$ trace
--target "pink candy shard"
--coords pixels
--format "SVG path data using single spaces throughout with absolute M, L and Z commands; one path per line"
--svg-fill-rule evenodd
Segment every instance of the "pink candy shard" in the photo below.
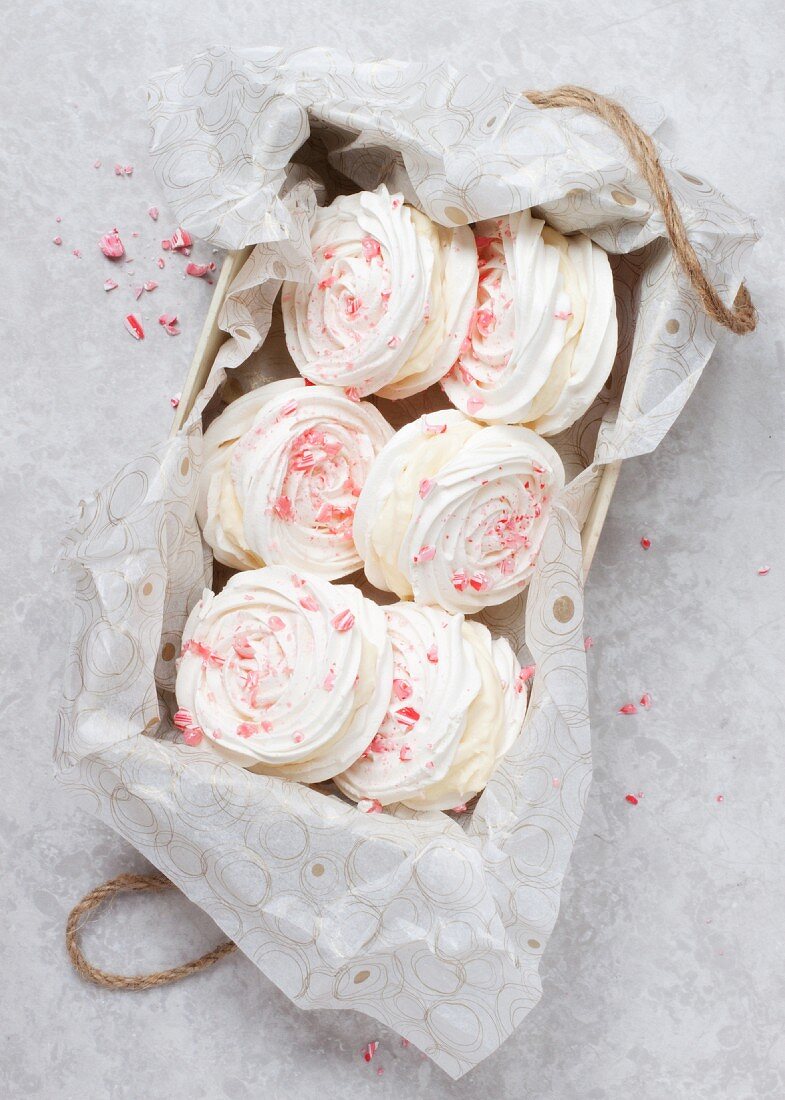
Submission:
M 118 282 L 113 279 L 109 278 L 104 281 L 103 288 L 106 292 L 110 291 L 117 288 L 119 286 Z
M 434 423 L 428 420 L 427 416 L 423 416 L 421 419 L 423 430 L 426 435 L 436 435 L 445 433 L 447 429 L 447 425 L 444 423 Z
M 379 1045 L 378 1041 L 373 1041 L 368 1043 L 362 1052 L 364 1060 L 367 1062 L 371 1061 Z
M 134 298 L 138 301 L 144 291 L 144 287 L 142 285 L 138 285 L 133 287 L 132 291 Z
M 465 570 L 457 570 L 452 575 L 451 580 L 454 588 L 459 592 L 463 592 L 468 585 L 469 581 L 468 575 Z
M 302 732 L 298 732 L 293 735 L 293 741 L 298 744 L 302 743 L 304 739 L 304 735 Z
M 247 739 L 253 736 L 259 732 L 258 727 L 248 722 L 244 722 L 237 725 L 236 732 L 237 736 Z
M 367 236 L 362 239 L 361 244 L 365 259 L 370 263 L 375 257 L 380 255 L 381 251 L 381 247 L 379 241 L 372 237 Z
M 268 625 L 270 629 L 276 632 L 285 628 L 285 623 L 278 615 L 271 615 L 268 621 Z
M 195 277 L 203 277 L 216 270 L 216 265 L 214 261 L 206 264 L 198 264 L 190 261 L 186 266 L 186 274 Z
M 401 340 L 399 336 L 393 336 L 388 339 L 387 344 L 391 349 L 395 349 L 400 346 Z
M 192 239 L 189 233 L 181 227 L 178 226 L 170 238 L 162 240 L 161 246 L 164 250 L 181 251 L 190 248 L 192 244 Z
M 150 217 L 153 221 L 157 221 L 159 216 L 159 212 L 158 208 L 154 206 L 150 206 L 147 212 Z
M 429 648 L 426 653 L 426 657 L 429 662 L 434 664 L 438 663 L 439 658 L 438 655 L 438 648 L 436 644 L 432 644 Z
M 640 539 L 640 544 L 643 549 L 648 550 L 651 546 L 651 540 L 645 536 Z
M 235 635 L 232 642 L 235 653 L 242 659 L 252 659 L 254 656 L 254 650 L 246 636 L 240 635 Z
M 163 326 L 168 334 L 173 336 L 180 334 L 180 330 L 178 327 L 178 319 L 177 315 L 161 314 L 158 319 L 159 324 Z
M 336 673 L 335 665 L 331 665 L 322 685 L 324 690 L 330 692 L 333 690 L 335 681 Z
M 102 252 L 107 258 L 114 259 L 120 259 L 125 253 L 125 249 L 116 229 L 110 232 L 101 237 L 99 241 L 99 246 Z
M 350 610 L 344 609 L 335 616 L 332 620 L 333 627 L 339 632 L 347 632 L 354 626 L 355 618 Z
M 410 761 L 413 757 L 413 752 L 412 748 L 408 745 L 403 745 L 400 750 L 399 754 L 399 758 L 401 762 L 406 762 Z
M 314 596 L 312 595 L 308 595 L 301 598 L 299 602 L 301 607 L 306 610 L 314 612 L 319 611 L 319 605 Z
M 344 391 L 346 396 L 353 402 L 358 403 L 361 401 L 361 397 L 359 391 L 356 387 L 347 387 Z
M 532 678 L 535 672 L 535 665 L 530 665 L 522 668 L 518 674 L 513 685 L 514 689 L 517 694 L 522 694 L 526 683 Z
M 412 707 L 404 707 L 395 712 L 395 716 L 398 721 L 409 728 L 414 726 L 420 718 L 420 713 Z
M 413 690 L 409 682 L 403 679 L 397 678 L 393 680 L 393 692 L 397 700 L 404 701 L 412 696 Z
M 183 730 L 193 727 L 194 723 L 193 715 L 186 708 L 179 708 L 176 712 L 173 718 L 173 723 L 178 729 Z
M 420 481 L 419 488 L 419 495 L 421 499 L 425 499 L 425 498 L 431 490 L 434 484 L 432 480 L 427 478 L 425 478 Z
M 133 314 L 128 314 L 124 320 L 124 324 L 127 330 L 136 340 L 143 340 L 145 335 L 140 319 Z
M 757 573 L 760 576 L 766 576 L 770 571 L 771 567 L 768 565 L 764 565 L 758 568 Z
M 143 289 L 148 292 L 155 290 L 159 285 L 156 281 L 148 280 L 143 285 Z
M 62 245 L 62 237 L 58 235 L 53 238 L 53 243 L 58 246 Z
M 467 402 L 467 409 L 470 415 L 473 415 L 485 406 L 485 399 L 475 396 L 471 396 Z
M 282 406 L 279 416 L 286 417 L 293 415 L 298 410 L 298 403 L 295 399 L 291 399 Z
M 357 809 L 364 813 L 376 813 L 382 811 L 382 804 L 376 799 L 360 799 L 357 804 Z M 373 1043 L 368 1046 L 373 1048 L 369 1053 L 365 1055 L 365 1060 L 370 1061 L 379 1043 Z
M 204 735 L 203 731 L 200 727 L 194 726 L 183 731 L 183 739 L 184 743 L 192 747 L 198 745 L 202 740 Z
M 619 708 L 619 713 L 626 715 L 633 715 L 638 713 L 637 707 L 632 703 L 627 703 Z
M 163 269 L 165 266 L 165 262 L 163 258 L 159 257 L 156 262 L 159 269 Z
M 626 801 L 632 805 L 638 805 L 638 799 L 635 795 L 631 794 L 627 794 L 625 797 L 625 801 Z
M 177 409 L 180 403 L 181 395 L 177 394 L 170 397 L 170 404 L 173 409 Z
M 584 646 L 585 652 L 592 648 L 594 644 L 594 639 L 590 636 L 584 637 Z
M 453 807 L 451 812 L 458 814 L 462 814 L 467 812 L 467 807 L 465 803 L 460 804 Z
M 291 500 L 286 495 L 282 495 L 277 498 L 272 507 L 272 511 L 277 517 L 286 522 L 292 522 L 294 519 L 294 512 Z
M 420 548 L 419 552 L 413 555 L 413 563 L 417 564 L 426 563 L 434 559 L 436 555 L 436 550 L 435 546 L 429 545 L 425 545 Z
M 318 289 L 323 291 L 330 288 L 334 285 L 338 278 L 334 275 L 330 275 L 319 281 L 317 285 Z
M 469 583 L 472 588 L 479 592 L 485 592 L 490 586 L 490 579 L 486 574 L 481 571 L 476 571 L 469 579 Z
M 650 709 L 652 705 L 652 696 L 647 692 L 642 695 L 640 699 L 640 705 L 646 709 Z

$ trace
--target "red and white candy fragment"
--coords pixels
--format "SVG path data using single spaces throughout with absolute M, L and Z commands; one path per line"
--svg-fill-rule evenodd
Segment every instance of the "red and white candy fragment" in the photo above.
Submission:
M 104 256 L 110 259 L 118 259 L 124 256 L 125 252 L 124 246 L 119 236 L 117 229 L 115 229 L 100 238 L 99 242 L 99 246 Z
M 186 266 L 185 270 L 187 275 L 195 277 L 204 277 L 216 270 L 216 266 L 215 262 L 212 262 L 204 264 L 198 264 L 190 261 Z
M 163 314 L 158 317 L 158 322 L 165 330 L 170 335 L 175 336 L 180 334 L 180 330 L 178 326 L 178 319 L 177 315 Z
M 172 236 L 161 241 L 161 246 L 164 251 L 180 251 L 187 255 L 192 245 L 192 239 L 189 233 L 181 227 L 178 226 Z
M 117 288 L 118 288 L 119 284 L 117 281 L 111 278 L 109 278 L 104 281 L 103 286 L 104 291 L 108 292 Z
M 124 319 L 124 324 L 128 332 L 137 340 L 142 340 L 145 336 L 144 330 L 140 319 L 134 314 L 129 314 Z
M 623 705 L 619 708 L 619 713 L 625 715 L 634 715 L 638 713 L 638 709 L 634 703 L 630 702 Z
M 132 176 L 134 169 L 131 165 L 114 164 L 114 174 L 117 176 L 125 176 L 129 177 Z M 96 167 L 100 167 L 100 162 L 96 162 Z
M 372 1041 L 365 1046 L 361 1052 L 364 1060 L 367 1063 L 371 1062 L 379 1046 L 379 1041 Z
M 159 212 L 158 208 L 154 206 L 150 206 L 147 212 L 149 216 L 153 221 L 157 221 L 159 216 Z

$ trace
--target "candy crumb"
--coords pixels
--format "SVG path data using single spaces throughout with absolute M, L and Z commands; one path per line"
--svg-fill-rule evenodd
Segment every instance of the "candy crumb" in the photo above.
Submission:
M 62 237 L 58 235 L 53 238 L 53 243 L 58 246 L 62 245 Z
M 137 316 L 133 314 L 130 314 L 125 317 L 124 322 L 126 329 L 136 340 L 143 340 L 145 335 L 141 322 Z
M 619 713 L 626 715 L 633 715 L 638 713 L 637 707 L 632 703 L 627 703 L 619 708 Z
M 109 278 L 104 281 L 103 285 L 103 289 L 107 292 L 117 288 L 119 284 L 116 280 Z
M 361 1051 L 363 1058 L 365 1062 L 370 1062 L 373 1058 L 379 1046 L 378 1041 L 370 1041 Z
M 357 809 L 364 813 L 377 813 L 382 811 L 381 803 L 376 799 L 362 799 L 357 802 Z M 370 1057 L 365 1060 L 370 1061 Z
M 645 536 L 640 539 L 640 544 L 643 549 L 648 550 L 651 546 L 651 540 Z
M 770 565 L 763 565 L 758 568 L 757 573 L 760 576 L 767 576 L 771 569 Z
M 652 699 L 651 695 L 646 691 L 641 697 L 639 702 L 642 707 L 646 709 L 650 709 L 652 705 Z
M 625 797 L 626 802 L 632 805 L 638 805 L 638 798 L 633 794 L 627 794 Z
M 181 395 L 177 394 L 169 398 L 171 407 L 174 409 L 177 409 L 180 403 Z

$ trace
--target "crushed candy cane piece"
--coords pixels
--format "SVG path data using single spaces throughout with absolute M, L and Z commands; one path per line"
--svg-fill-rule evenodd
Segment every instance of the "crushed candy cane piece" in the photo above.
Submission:
M 204 264 L 198 264 L 190 261 L 186 266 L 186 274 L 195 277 L 203 277 L 216 270 L 216 266 L 215 262 L 212 262 Z
M 148 292 L 150 292 L 158 288 L 159 284 L 155 281 L 149 280 L 143 284 L 143 289 Z
M 361 397 L 357 388 L 355 387 L 347 387 L 344 391 L 347 398 L 353 402 L 358 403 L 361 401 Z
M 150 217 L 153 221 L 157 221 L 159 216 L 159 212 L 158 208 L 154 206 L 150 206 L 147 212 Z
M 179 225 L 170 238 L 161 241 L 161 246 L 164 251 L 184 251 L 192 246 L 192 239 L 189 233 L 181 227 Z
M 124 246 L 116 228 L 111 232 L 106 234 L 99 239 L 99 246 L 104 256 L 110 259 L 118 259 L 125 255 L 125 251 Z
M 285 628 L 285 623 L 283 619 L 276 615 L 272 615 L 268 620 L 268 625 L 275 633 Z
M 423 430 L 426 435 L 436 435 L 445 433 L 447 429 L 447 425 L 444 423 L 436 423 L 429 421 L 427 415 L 423 415 L 421 419 Z
M 652 698 L 649 692 L 645 692 L 641 697 L 639 702 L 642 707 L 646 709 L 650 709 L 652 705 Z
M 414 564 L 426 563 L 433 560 L 436 555 L 436 547 L 432 545 L 423 545 L 417 553 L 412 558 Z
M 99 169 L 101 166 L 101 161 L 97 159 L 96 159 L 93 164 L 94 169 Z
M 584 639 L 584 650 L 587 651 L 592 648 L 594 644 L 594 639 L 590 636 L 586 636 Z
M 462 814 L 467 812 L 467 806 L 464 802 L 460 804 L 453 807 L 451 812 L 458 814 Z
M 439 658 L 438 655 L 438 648 L 436 644 L 432 644 L 426 653 L 426 658 L 429 662 L 434 664 L 438 663 Z
M 198 745 L 202 740 L 204 735 L 202 729 L 197 726 L 193 726 L 183 731 L 183 740 L 187 745 L 192 747 Z
M 651 546 L 651 540 L 645 536 L 640 539 L 640 544 L 643 549 L 648 550 Z
M 315 612 L 319 610 L 319 605 L 314 596 L 309 594 L 301 598 L 299 602 L 301 607 L 306 610 Z
M 82 258 L 82 254 L 80 249 L 76 248 L 72 250 L 72 255 L 76 257 L 81 259 Z
M 170 404 L 173 409 L 177 409 L 180 403 L 181 395 L 177 394 L 170 397 Z
M 62 245 L 62 237 L 58 235 L 53 238 L 53 243 L 58 246 Z
M 413 690 L 411 684 L 407 681 L 396 677 L 393 681 L 393 692 L 397 700 L 404 701 L 412 696 Z
M 369 1042 L 364 1048 L 362 1052 L 364 1060 L 367 1062 L 371 1061 L 379 1045 L 378 1041 Z
M 332 620 L 332 625 L 337 631 L 342 633 L 348 631 L 354 626 L 355 618 L 351 611 L 345 609 L 337 614 Z
M 638 713 L 638 709 L 634 703 L 627 703 L 619 708 L 619 713 L 626 715 L 633 715 Z
M 161 314 L 158 319 L 158 323 L 163 326 L 169 335 L 180 335 L 180 330 L 178 327 L 178 319 L 177 315 Z
M 469 579 L 469 585 L 475 590 L 479 592 L 485 592 L 491 585 L 490 579 L 486 574 L 481 571 L 476 571 Z
M 243 722 L 237 725 L 236 732 L 237 736 L 247 739 L 259 732 L 258 728 L 251 723 L 247 722 Z
M 724 795 L 721 794 L 717 794 L 715 800 L 717 803 L 722 804 L 724 801 Z
M 762 576 L 766 576 L 770 571 L 771 567 L 768 565 L 764 565 L 759 567 L 757 571 L 757 575 Z
M 104 281 L 103 285 L 103 289 L 108 292 L 119 287 L 119 283 L 113 279 L 109 278 Z
M 406 762 L 410 761 L 413 757 L 413 752 L 412 748 L 408 745 L 403 745 L 400 750 L 399 754 L 399 758 L 401 762 Z
M 161 269 L 165 268 L 165 260 L 161 257 L 159 257 L 156 262 L 159 269 Z
M 456 570 L 452 575 L 451 579 L 453 586 L 457 591 L 462 592 L 465 590 L 469 582 L 468 575 L 465 570 Z
M 180 708 L 175 712 L 173 719 L 173 723 L 179 730 L 184 730 L 193 726 L 194 722 L 193 716 L 190 711 L 184 708 Z
M 137 316 L 133 314 L 128 314 L 124 320 L 124 324 L 129 333 L 137 340 L 143 340 L 145 335 L 141 322 Z
M 137 285 L 132 288 L 132 292 L 136 300 L 139 300 L 144 291 L 144 287 L 141 285 Z
M 364 813 L 376 813 L 382 811 L 382 804 L 376 799 L 362 799 L 357 802 L 357 809 Z M 370 1061 L 371 1057 L 373 1056 L 373 1052 L 371 1052 L 370 1056 L 366 1057 L 366 1061 Z M 374 1051 L 378 1045 L 373 1043 Z
M 425 478 L 420 481 L 419 488 L 419 495 L 421 499 L 424 499 L 432 489 L 434 483 L 431 479 Z
M 638 805 L 638 799 L 635 795 L 631 794 L 626 794 L 625 799 L 629 804 L 634 805 Z
M 411 729 L 420 719 L 420 713 L 412 707 L 404 707 L 395 712 L 395 716 L 399 723 Z

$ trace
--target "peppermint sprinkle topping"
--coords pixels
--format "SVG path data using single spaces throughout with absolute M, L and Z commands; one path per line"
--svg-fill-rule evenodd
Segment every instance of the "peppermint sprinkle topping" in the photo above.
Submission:
M 395 716 L 399 723 L 411 729 L 420 719 L 420 714 L 412 707 L 405 707 L 395 712 Z
M 360 799 L 357 804 L 357 809 L 364 813 L 377 813 L 382 811 L 382 804 L 376 799 Z M 371 1048 L 370 1053 L 366 1053 L 365 1060 L 370 1061 L 379 1043 L 371 1043 L 367 1049 Z
M 355 618 L 351 611 L 344 609 L 335 616 L 332 620 L 333 627 L 339 632 L 347 632 L 352 628 L 355 622 Z
M 413 690 L 409 682 L 403 679 L 397 678 L 393 680 L 393 692 L 397 700 L 404 701 L 412 696 Z
M 632 703 L 627 703 L 619 708 L 619 713 L 626 715 L 633 715 L 638 713 L 637 707 Z
M 414 564 L 419 564 L 426 563 L 434 559 L 436 555 L 436 548 L 432 545 L 425 545 L 420 548 L 418 553 L 413 556 L 413 560 Z

